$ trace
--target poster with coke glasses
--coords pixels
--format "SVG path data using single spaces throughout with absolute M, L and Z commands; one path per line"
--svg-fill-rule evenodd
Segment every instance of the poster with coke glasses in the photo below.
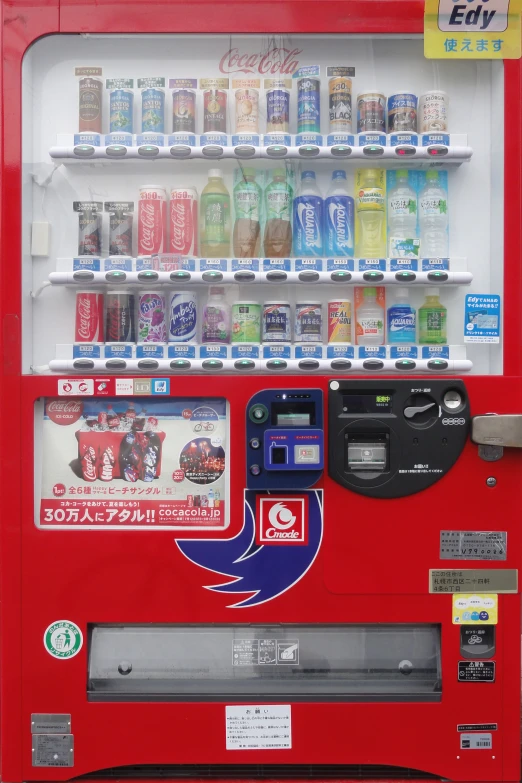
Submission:
M 223 398 L 158 399 L 154 398 L 116 399 L 49 399 L 44 400 L 42 434 L 42 471 L 40 509 L 37 521 L 38 527 L 68 529 L 120 529 L 223 530 L 228 526 L 227 403 Z

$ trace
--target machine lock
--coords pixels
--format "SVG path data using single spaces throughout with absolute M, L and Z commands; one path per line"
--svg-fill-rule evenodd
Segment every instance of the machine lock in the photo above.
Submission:
M 473 417 L 471 423 L 471 440 L 479 446 L 478 452 L 480 458 L 486 461 L 497 461 L 502 458 L 504 448 L 522 448 L 522 414 L 487 414 Z

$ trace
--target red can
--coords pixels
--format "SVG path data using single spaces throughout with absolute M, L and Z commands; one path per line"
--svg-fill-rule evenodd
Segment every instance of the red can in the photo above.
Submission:
M 193 507 L 194 503 L 194 500 L 193 495 L 187 495 L 187 504 L 189 507 Z
M 165 252 L 166 242 L 166 190 L 158 186 L 150 185 L 141 187 L 138 205 L 138 255 L 152 255 Z
M 197 255 L 197 244 L 198 230 L 197 221 L 198 209 L 197 192 L 195 188 L 173 188 L 170 193 L 170 235 L 169 252 L 175 254 L 186 256 L 191 255 Z
M 75 342 L 81 342 L 90 343 L 103 342 L 103 313 L 104 299 L 103 294 L 95 291 L 85 291 L 76 293 Z

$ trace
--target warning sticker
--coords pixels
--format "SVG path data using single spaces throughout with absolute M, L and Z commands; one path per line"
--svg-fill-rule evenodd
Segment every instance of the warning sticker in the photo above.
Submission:
M 492 749 L 492 733 L 476 733 L 470 734 L 464 733 L 460 735 L 460 749 Z
M 495 682 L 495 661 L 458 661 L 458 682 Z
M 291 749 L 291 705 L 268 705 L 242 705 L 226 706 L 226 750 L 272 749 Z
M 295 639 L 287 639 L 283 640 L 273 639 L 258 639 L 235 639 L 232 643 L 233 666 L 276 665 L 299 664 L 299 640 Z

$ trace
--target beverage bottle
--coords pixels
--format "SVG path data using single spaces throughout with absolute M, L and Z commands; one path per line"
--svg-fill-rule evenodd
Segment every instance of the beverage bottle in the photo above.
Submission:
M 240 258 L 249 258 L 258 255 L 260 250 L 260 212 L 262 196 L 262 191 L 256 180 L 256 169 L 244 167 L 242 172 L 243 176 L 236 185 L 233 192 L 235 219 L 233 234 L 233 254 Z
M 136 418 L 136 414 L 135 405 L 133 401 L 129 402 L 128 407 L 125 414 L 126 419 L 134 421 Z
M 266 221 L 264 235 L 264 253 L 267 257 L 282 258 L 289 256 L 292 248 L 292 241 L 291 212 L 293 197 L 293 189 L 287 181 L 285 169 L 274 169 L 272 182 L 266 187 L 264 195 Z
M 402 257 L 413 254 L 407 243 L 400 240 L 411 240 L 417 238 L 417 194 L 410 184 L 407 170 L 396 170 L 396 185 L 389 191 L 387 200 L 388 214 L 389 256 L 393 258 Z
M 141 460 L 141 456 L 139 447 L 137 443 L 135 433 L 129 432 L 122 441 L 119 453 L 119 464 L 120 478 L 126 481 L 135 482 L 138 480 Z
M 214 505 L 215 507 L 219 507 L 220 505 L 220 494 L 219 490 L 215 490 L 214 495 Z
M 416 341 L 416 312 L 409 302 L 409 294 L 408 289 L 403 287 L 394 289 L 395 297 L 395 302 L 387 310 L 387 341 L 391 344 L 414 344 Z
M 447 309 L 439 302 L 439 288 L 425 288 L 425 302 L 419 309 L 419 343 L 426 344 L 443 344 L 447 342 Z
M 445 189 L 441 184 L 438 171 L 430 169 L 426 173 L 426 183 L 419 195 L 419 217 L 421 240 L 420 250 L 423 257 L 449 257 L 448 217 L 447 206 L 447 194 Z
M 230 250 L 230 196 L 223 180 L 223 172 L 219 169 L 209 169 L 209 180 L 202 192 L 200 203 L 200 240 L 201 256 L 213 258 L 228 257 Z
M 230 307 L 225 300 L 224 295 L 225 291 L 223 287 L 219 286 L 211 286 L 209 294 L 209 298 L 203 312 L 202 343 L 219 343 L 226 344 L 230 342 Z
M 294 255 L 301 257 L 321 257 L 323 253 L 323 232 L 324 228 L 323 209 L 323 200 L 316 182 L 315 171 L 303 171 L 301 175 L 301 182 L 299 192 L 294 200 L 293 207 Z
M 214 503 L 215 499 L 214 491 L 211 487 L 208 492 L 208 506 L 212 508 L 214 507 Z
M 332 182 L 324 203 L 324 252 L 326 256 L 343 257 L 351 257 L 354 253 L 354 200 L 348 193 L 346 186 L 346 172 L 342 170 L 335 170 L 332 175 Z
M 157 434 L 153 432 L 145 432 L 143 440 L 143 458 L 142 456 L 143 481 L 148 482 L 152 481 L 159 476 L 159 462 L 161 451 L 161 442 Z
M 120 419 L 112 407 L 109 403 L 107 410 L 107 422 L 109 430 L 117 430 L 120 425 Z
M 381 173 L 379 169 L 366 169 L 360 171 L 360 180 L 356 195 L 356 218 L 358 222 L 358 237 L 356 251 L 356 256 L 364 258 L 371 258 L 382 257 L 386 255 L 386 243 L 384 238 L 385 202 L 384 190 L 381 184 Z
M 358 308 L 356 314 L 356 328 L 357 344 L 364 346 L 379 346 L 384 344 L 384 312 L 383 308 L 377 301 L 377 290 L 373 287 L 368 287 L 363 289 L 363 302 Z

